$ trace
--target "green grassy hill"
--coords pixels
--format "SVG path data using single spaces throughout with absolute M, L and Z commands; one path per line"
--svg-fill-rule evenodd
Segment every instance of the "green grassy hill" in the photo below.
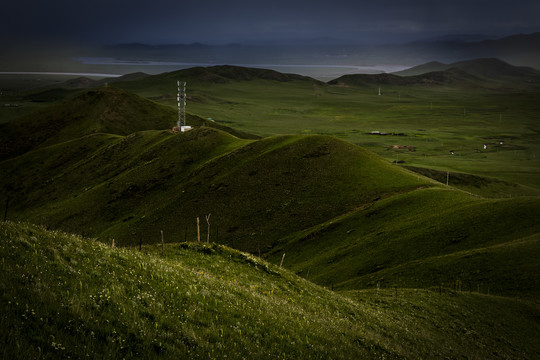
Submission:
M 88 90 L 65 100 L 42 111 L 32 113 L 16 121 L 0 124 L 2 146 L 0 154 L 0 159 L 12 157 L 41 146 L 47 146 L 79 138 L 91 134 L 101 133 L 119 135 L 128 135 L 136 131 L 163 129 L 171 129 L 176 123 L 177 111 L 171 108 L 143 98 L 118 88 L 106 87 Z M 256 136 L 188 114 L 187 122 L 193 126 L 200 126 L 204 125 L 230 132 L 236 136 L 244 138 L 258 138 Z
M 173 109 L 157 104 L 124 91 L 114 88 L 104 87 L 94 90 L 90 90 L 37 113 L 33 113 L 20 120 L 1 124 L 3 149 L 1 154 L 3 158 L 11 157 L 40 146 L 51 145 L 78 138 L 88 134 L 103 133 L 122 135 L 127 135 L 135 131 L 154 129 L 170 129 L 174 123 L 175 113 Z
M 487 79 L 495 80 L 504 78 L 509 79 L 526 79 L 537 78 L 540 74 L 537 70 L 527 67 L 517 67 L 495 58 L 487 58 L 485 59 L 477 59 L 457 62 L 449 64 L 445 64 L 438 62 L 431 62 L 398 72 L 394 73 L 394 75 L 409 77 L 420 75 L 433 72 L 439 72 L 451 69 L 459 69 L 472 75 L 483 77 Z
M 540 189 L 533 188 L 524 186 L 490 177 L 480 176 L 457 172 L 443 171 L 434 169 L 410 166 L 404 166 L 405 168 L 435 180 L 443 184 L 447 184 L 451 186 L 465 191 L 471 193 L 485 197 L 492 198 L 505 198 L 515 196 L 540 196 Z
M 262 70 L 248 69 L 249 76 L 242 76 L 242 68 L 216 67 L 190 69 L 148 77 L 139 81 L 119 82 L 113 85 L 172 107 L 176 107 L 176 80 L 187 81 L 188 110 L 204 119 L 212 118 L 217 123 L 262 136 L 311 134 L 330 135 L 364 147 L 390 161 L 399 161 L 407 165 L 487 177 L 539 189 L 539 144 L 537 115 L 539 111 L 538 94 L 538 75 L 505 77 L 504 73 L 521 74 L 522 69 L 489 59 L 470 62 L 487 71 L 500 72 L 500 76 L 488 78 L 476 71 L 471 74 L 460 68 L 447 69 L 413 77 L 399 77 L 391 74 L 371 75 L 350 75 L 348 79 L 360 79 L 362 84 L 325 84 L 309 78 L 281 76 L 289 81 L 277 81 L 261 74 Z M 515 196 L 524 192 L 514 193 L 511 187 L 506 187 L 505 193 L 496 196 Z M 385 132 L 387 136 L 370 135 L 374 131 Z M 228 71 L 234 75 L 223 76 Z M 483 144 L 488 146 L 484 152 Z
M 2 222 L 0 226 L 0 250 L 2 277 L 0 284 L 0 357 L 9 359 L 106 358 L 170 358 L 239 359 L 244 358 L 277 359 L 440 358 L 534 358 L 540 350 L 537 340 L 540 333 L 537 319 L 540 314 L 538 306 L 508 299 L 471 293 L 391 290 L 349 292 L 341 295 L 315 285 L 283 269 L 247 254 L 221 246 L 196 243 L 165 244 L 163 256 L 161 246 L 145 246 L 142 250 L 113 248 L 93 240 L 22 223 Z
M 490 289 L 492 294 L 530 298 L 538 298 L 540 289 L 536 274 L 540 273 L 540 267 L 534 254 L 538 254 L 540 224 L 537 220 L 540 209 L 540 198 L 523 198 L 488 200 L 450 189 L 430 188 L 393 196 L 306 230 L 300 231 L 285 239 L 283 245 L 275 248 L 270 258 L 275 262 L 279 261 L 282 253 L 286 253 L 287 266 L 298 273 L 316 282 L 339 289 L 372 288 L 376 286 L 393 287 L 427 288 L 442 285 L 453 289 L 458 282 L 470 289 L 480 286 L 485 293 Z
M 344 75 L 328 83 L 333 85 L 366 86 L 382 86 L 386 85 L 403 86 L 450 86 L 465 89 L 469 88 L 474 89 L 478 88 L 495 89 L 502 87 L 506 87 L 510 84 L 521 87 L 526 85 L 539 87 L 540 72 L 530 68 L 513 66 L 495 58 L 489 59 L 478 59 L 458 62 L 450 64 L 445 64 L 437 62 L 432 62 L 391 74 L 380 74 L 372 75 L 362 74 Z
M 449 187 L 388 162 L 363 148 L 330 136 L 310 135 L 275 136 L 256 140 L 223 126 L 226 132 L 205 125 L 186 133 L 175 134 L 167 130 L 139 130 L 147 126 L 159 126 L 144 119 L 152 107 L 164 120 L 167 112 L 158 112 L 161 106 L 118 89 L 100 88 L 63 102 L 62 116 L 51 117 L 35 115 L 43 126 L 56 127 L 38 148 L 1 163 L 2 171 L 11 175 L 0 179 L 0 184 L 8 204 L 8 218 L 24 220 L 91 236 L 123 246 L 158 241 L 163 230 L 167 243 L 197 239 L 197 217 L 200 225 L 200 237 L 256 254 L 269 254 L 271 260 L 278 264 L 283 253 L 287 254 L 286 266 L 321 284 L 349 289 L 370 287 L 377 282 L 387 286 L 428 287 L 454 283 L 483 281 L 496 294 L 536 297 L 538 287 L 534 281 L 526 286 L 527 276 L 514 287 L 498 272 L 484 280 L 468 272 L 456 274 L 447 267 L 419 277 L 400 276 L 396 269 L 430 263 L 440 256 L 450 256 L 467 268 L 494 268 L 500 266 L 497 259 L 478 266 L 480 257 L 466 257 L 464 252 L 478 251 L 530 237 L 538 233 L 539 202 L 537 197 L 489 200 Z M 517 276 L 538 269 L 529 262 L 519 265 L 519 252 L 515 252 L 513 273 Z M 115 104 L 123 104 L 96 123 L 95 116 Z M 219 127 L 217 123 L 191 116 L 190 122 Z M 77 117 L 90 126 L 81 129 L 66 120 Z M 501 188 L 494 182 L 482 187 L 484 192 Z M 95 112 L 88 115 L 76 115 L 89 107 Z M 90 130 L 95 124 L 103 124 L 98 133 Z M 511 189 L 528 195 L 527 188 Z M 132 109 L 125 115 L 120 109 Z
M 149 238 L 164 230 L 170 242 L 195 237 L 196 217 L 200 217 L 205 228 L 204 215 L 212 213 L 213 235 L 221 242 L 254 252 L 258 250 L 265 251 L 274 242 L 293 231 L 310 227 L 384 197 L 432 184 L 429 180 L 401 169 L 356 146 L 330 137 L 318 136 L 290 136 L 274 137 L 253 141 L 240 139 L 216 129 L 202 127 L 183 134 L 176 134 L 166 131 L 150 131 L 134 133 L 128 136 L 97 134 L 39 149 L 2 163 L 2 168 L 12 176 L 1 180 L 2 188 L 14 190 L 10 210 L 11 217 L 40 223 L 106 238 L 115 238 L 122 244 L 136 244 L 141 236 Z
M 535 357 L 538 319 L 540 206 L 538 194 L 537 134 L 535 92 L 521 93 L 421 86 L 397 100 L 389 98 L 406 88 L 390 83 L 380 96 L 369 87 L 321 84 L 312 79 L 228 66 L 166 74 L 117 84 L 135 89 L 152 101 L 117 88 L 105 87 L 81 92 L 48 109 L 2 125 L 2 152 L 0 185 L 2 209 L 9 220 L 25 221 L 90 237 L 125 248 L 119 251 L 86 239 L 23 224 L 4 223 L 2 249 L 5 274 L 2 325 L 6 356 L 34 357 L 41 351 L 51 358 L 70 348 L 68 356 L 81 357 L 84 351 L 96 351 L 90 357 L 151 357 L 164 355 L 212 358 L 224 353 L 240 357 L 293 357 L 390 358 L 446 357 L 499 358 Z M 188 123 L 196 128 L 183 134 L 169 131 L 177 116 L 175 108 L 155 102 L 175 102 L 175 80 L 182 74 L 194 82 Z M 228 249 L 224 245 L 264 257 L 315 283 L 341 291 L 347 298 L 321 288 L 253 257 Z M 484 108 L 482 114 L 462 115 L 448 123 L 458 101 Z M 491 112 L 521 106 L 510 124 L 490 120 Z M 273 136 L 259 137 L 224 125 L 244 124 L 240 128 L 270 131 Z M 385 154 L 386 159 L 352 142 L 349 134 Z M 422 103 L 442 95 L 451 97 L 431 110 Z M 202 240 L 222 245 L 177 244 L 197 240 L 197 217 Z M 159 257 L 162 233 L 168 255 Z M 372 134 L 366 130 L 384 130 L 391 125 L 393 132 Z M 129 250 L 143 243 L 144 253 Z M 445 173 L 450 175 L 449 186 L 443 185 Z M 238 287 L 239 278 L 250 287 Z M 86 338 L 80 345 L 73 338 Z

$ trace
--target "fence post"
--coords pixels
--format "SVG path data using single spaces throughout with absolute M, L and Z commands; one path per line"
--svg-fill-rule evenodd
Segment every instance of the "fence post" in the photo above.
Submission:
M 210 213 L 206 216 L 205 217 L 208 225 L 207 232 L 207 243 L 209 243 L 210 233 L 210 224 L 209 219 L 211 215 L 211 213 Z
M 200 221 L 198 216 L 197 219 L 197 241 L 200 242 Z

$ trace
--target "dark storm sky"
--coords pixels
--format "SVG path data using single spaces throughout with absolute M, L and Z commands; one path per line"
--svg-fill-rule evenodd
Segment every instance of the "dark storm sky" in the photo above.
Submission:
M 234 42 L 252 42 L 272 40 L 318 38 L 336 38 L 358 42 L 396 41 L 431 37 L 446 34 L 480 34 L 500 36 L 540 31 L 540 1 L 532 0 L 499 1 L 495 0 L 374 0 L 370 1 L 348 0 L 273 0 L 269 1 L 245 0 L 193 0 L 189 1 L 154 0 L 150 1 L 130 0 L 16 0 L 3 5 L 0 14 L 0 39 L 4 44 L 32 42 L 59 41 L 104 44 L 124 42 L 140 42 L 156 44 L 202 42 L 216 44 Z

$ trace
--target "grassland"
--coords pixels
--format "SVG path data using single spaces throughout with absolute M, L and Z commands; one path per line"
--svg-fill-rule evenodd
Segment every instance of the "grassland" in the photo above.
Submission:
M 3 169 L 12 176 L 1 181 L 3 189 L 14 189 L 10 209 L 10 216 L 104 238 L 115 238 L 120 245 L 137 244 L 140 237 L 150 238 L 160 230 L 164 230 L 170 241 L 196 237 L 195 220 L 211 213 L 216 237 L 222 242 L 244 250 L 265 252 L 271 244 L 295 229 L 309 227 L 369 203 L 378 198 L 428 185 L 434 182 L 401 169 L 354 145 L 326 136 L 279 136 L 257 140 L 241 139 L 218 129 L 203 127 L 184 134 L 174 134 L 169 131 L 142 131 L 127 136 L 93 133 L 71 141 L 45 146 L 3 162 Z
M 37 226 L 10 222 L 3 224 L 3 265 L 8 277 L 3 305 L 6 310 L 1 325 L 11 331 L 4 334 L 5 356 L 55 356 L 70 348 L 68 356 L 127 357 L 188 356 L 192 357 L 333 358 L 528 358 L 538 352 L 539 242 L 538 127 L 535 83 L 490 81 L 456 72 L 444 73 L 453 83 L 407 79 L 406 87 L 391 76 L 345 79 L 329 85 L 303 77 L 253 69 L 218 67 L 164 74 L 89 90 L 50 90 L 64 96 L 47 102 L 53 106 L 0 125 L 2 145 L 0 186 L 7 219 L 30 222 L 80 235 L 49 232 Z M 175 121 L 175 82 L 179 77 L 189 83 L 189 124 L 196 128 L 184 134 L 169 131 Z M 197 217 L 200 221 L 200 237 L 214 244 L 197 244 Z M 504 121 L 507 111 L 518 111 L 511 124 Z M 77 344 L 73 339 L 86 336 L 89 342 Z M 161 235 L 167 255 L 161 255 Z M 72 317 L 81 327 L 70 326 Z
M 175 78 L 188 81 L 189 111 L 245 131 L 263 136 L 286 134 L 325 134 L 335 136 L 366 148 L 391 161 L 402 161 L 409 165 L 480 175 L 520 184 L 538 189 L 539 147 L 537 115 L 540 111 L 537 99 L 539 88 L 533 83 L 528 83 L 522 79 L 509 82 L 493 81 L 477 76 L 465 83 L 438 83 L 432 80 L 404 85 L 382 80 L 359 86 L 338 82 L 332 85 L 305 78 L 291 78 L 280 81 L 247 77 L 232 79 L 211 68 L 204 74 L 182 71 L 149 77 L 139 82 L 125 82 L 115 85 L 171 106 L 175 104 Z M 415 151 L 393 149 L 393 144 L 413 147 Z M 373 131 L 406 136 L 385 136 L 369 135 Z M 381 97 L 377 94 L 381 87 Z
M 362 208 L 309 229 L 302 230 L 283 240 L 285 245 L 275 247 L 270 258 L 277 263 L 282 253 L 287 253 L 287 264 L 291 269 L 315 282 L 339 289 L 354 289 L 384 287 L 433 288 L 443 286 L 454 289 L 458 286 L 472 290 L 481 287 L 483 292 L 500 295 L 537 299 L 539 285 L 536 276 L 540 271 L 535 255 L 539 252 L 538 243 L 540 203 L 537 198 L 523 198 L 488 200 L 447 189 L 431 188 L 398 195 L 382 200 L 371 206 Z
M 188 82 L 188 111 L 204 119 L 210 118 L 223 125 L 261 136 L 293 134 L 317 134 L 332 135 L 371 150 L 389 161 L 397 161 L 407 165 L 482 176 L 538 189 L 539 147 L 537 115 L 539 111 L 537 82 L 528 78 L 487 78 L 481 74 L 464 76 L 462 71 L 458 73 L 450 71 L 441 78 L 434 76 L 407 83 L 398 83 L 377 77 L 359 84 L 346 79 L 326 84 L 313 79 L 270 72 L 231 67 L 215 67 L 190 69 L 142 78 L 135 81 L 121 81 L 113 85 L 174 108 L 176 104 L 176 80 L 180 79 Z M 26 113 L 24 108 L 2 108 L 2 119 L 13 119 L 17 114 Z M 500 64 L 479 62 L 474 66 L 497 69 Z M 32 109 L 32 96 L 26 92 L 22 104 Z M 369 135 L 373 131 L 402 135 Z M 512 194 L 509 187 L 500 196 Z M 409 147 L 395 150 L 394 145 Z M 52 101 L 62 95 L 56 94 Z
M 535 305 L 504 298 L 465 292 L 402 290 L 364 290 L 339 294 L 313 284 L 288 271 L 249 255 L 222 246 L 197 243 L 166 244 L 163 251 L 161 246 L 144 246 L 142 250 L 112 247 L 89 239 L 22 223 L 5 222 L 0 224 L 0 252 L 3 280 L 0 284 L 0 338 L 3 345 L 0 351 L 2 358 L 199 358 L 212 359 L 271 358 L 286 359 L 299 358 L 336 359 L 379 358 L 533 358 L 540 351 L 537 340 L 540 330 L 536 319 L 540 309 Z

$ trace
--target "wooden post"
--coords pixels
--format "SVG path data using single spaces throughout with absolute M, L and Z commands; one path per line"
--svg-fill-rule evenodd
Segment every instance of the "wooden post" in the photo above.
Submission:
M 197 219 L 197 241 L 200 242 L 200 221 L 198 216 Z
M 209 243 L 210 233 L 210 224 L 209 219 L 211 215 L 211 213 L 210 213 L 206 216 L 205 217 L 208 225 L 207 232 L 207 243 Z
M 113 237 L 112 242 L 112 248 L 116 247 L 115 246 L 115 241 Z
M 162 251 L 162 257 L 164 254 L 164 234 L 162 229 L 161 231 L 161 235 Z
M 281 260 L 280 264 L 280 268 L 281 268 L 285 257 L 285 253 L 284 253 Z

